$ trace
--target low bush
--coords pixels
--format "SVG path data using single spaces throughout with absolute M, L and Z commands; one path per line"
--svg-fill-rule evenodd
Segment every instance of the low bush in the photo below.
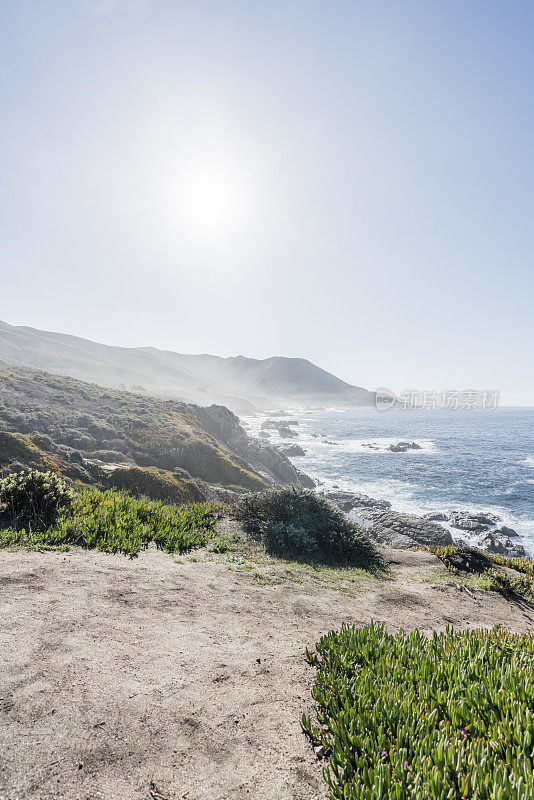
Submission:
M 31 470 L 27 472 L 12 474 L 0 481 L 0 503 L 5 505 L 3 515 L 9 525 L 16 529 L 26 529 L 36 531 L 42 531 L 56 524 L 62 513 L 70 507 L 73 497 L 65 482 L 55 473 Z
M 376 547 L 362 530 L 324 498 L 308 490 L 285 488 L 246 495 L 239 499 L 234 510 L 236 518 L 242 521 L 247 531 L 262 539 L 267 550 L 276 555 L 307 560 L 318 560 L 348 564 L 365 568 L 377 568 L 382 566 L 382 560 Z
M 372 624 L 360 630 L 344 625 L 339 632 L 331 632 L 319 641 L 316 654 L 308 654 L 309 661 L 319 669 L 312 693 L 317 705 L 317 725 L 303 715 L 302 729 L 331 761 L 324 772 L 331 800 L 386 800 L 421 800 L 429 798 L 444 800 L 531 800 L 534 796 L 534 636 L 509 634 L 500 630 L 435 633 L 430 639 L 418 632 L 389 635 L 383 625 Z
M 454 574 L 475 574 L 479 577 L 477 588 L 508 594 L 518 595 L 530 601 L 534 599 L 534 560 L 528 557 L 514 558 L 488 553 L 463 545 L 447 545 L 449 546 L 431 548 L 432 552 L 444 563 L 448 570 Z M 497 569 L 494 565 L 507 568 L 507 570 Z
M 210 504 L 167 505 L 142 499 L 136 499 L 125 493 L 88 489 L 75 496 L 70 507 L 66 510 L 60 523 L 53 527 L 37 532 L 33 530 L 0 530 L 0 544 L 4 546 L 15 544 L 33 547 L 63 547 L 67 545 L 78 545 L 85 548 L 95 548 L 109 552 L 120 552 L 134 557 L 152 541 L 160 548 L 170 552 L 183 552 L 208 542 L 219 510 L 217 506 Z

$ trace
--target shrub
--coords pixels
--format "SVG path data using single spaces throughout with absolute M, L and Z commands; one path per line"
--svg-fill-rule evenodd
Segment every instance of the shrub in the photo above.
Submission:
M 381 558 L 375 546 L 364 532 L 339 510 L 333 506 L 324 498 L 308 490 L 286 488 L 246 495 L 240 498 L 235 508 L 235 516 L 244 523 L 246 530 L 262 539 L 268 551 L 277 555 L 306 559 L 340 562 L 368 568 L 382 566 Z
M 55 473 L 32 470 L 28 472 L 10 475 L 0 481 L 0 502 L 5 504 L 5 515 L 9 524 L 16 529 L 27 528 L 38 531 L 46 529 L 56 524 L 62 512 L 70 507 L 73 495 L 63 480 Z
M 307 657 L 319 669 L 312 693 L 317 705 L 317 726 L 303 715 L 302 728 L 316 744 L 322 746 L 331 763 L 324 773 L 332 800 L 424 799 L 530 800 L 534 795 L 533 749 L 534 741 L 534 636 L 516 635 L 497 630 L 436 633 L 429 640 L 417 630 L 408 635 L 401 630 L 397 636 L 389 635 L 383 625 L 372 624 L 359 630 L 346 625 L 319 640 L 316 654 Z
M 432 552 L 444 563 L 448 570 L 454 574 L 463 573 L 474 573 L 479 576 L 477 587 L 483 589 L 502 593 L 519 595 L 530 601 L 534 598 L 534 560 L 528 557 L 514 558 L 488 553 L 463 545 L 447 545 L 449 546 L 431 548 Z M 507 571 L 496 568 L 492 564 L 506 567 Z

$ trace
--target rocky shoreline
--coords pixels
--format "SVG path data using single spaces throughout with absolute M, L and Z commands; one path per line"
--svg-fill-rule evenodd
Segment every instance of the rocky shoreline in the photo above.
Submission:
M 337 489 L 325 490 L 317 478 L 317 490 L 367 530 L 368 534 L 379 544 L 398 549 L 407 549 L 425 546 L 446 546 L 455 543 L 473 546 L 490 553 L 512 557 L 522 557 L 526 554 L 517 532 L 506 526 L 501 518 L 490 512 L 476 512 L 452 510 L 441 510 L 420 515 L 394 511 L 389 501 L 371 497 L 361 493 Z M 255 441 L 259 447 L 265 446 L 265 439 L 269 439 L 274 431 L 284 441 L 280 443 L 268 442 L 273 450 L 287 461 L 291 458 L 304 455 L 306 451 L 297 442 L 299 421 L 289 418 L 289 412 L 280 411 L 266 415 L 257 434 L 258 438 L 250 437 L 249 442 Z M 413 441 L 400 440 L 389 445 L 386 449 L 394 454 L 423 449 L 421 445 Z M 312 478 L 297 470 L 299 484 L 312 489 Z M 325 433 L 311 433 L 312 437 L 326 444 L 338 444 L 328 440 Z M 370 449 L 380 449 L 370 441 L 361 446 Z M 251 460 L 250 444 L 246 455 Z M 467 541 L 461 537 L 462 531 L 468 537 Z
M 476 535 L 476 540 L 469 542 L 483 551 L 513 557 L 521 557 L 525 555 L 524 547 L 517 541 L 519 534 L 512 529 L 502 524 L 502 520 L 496 515 L 489 512 L 475 513 L 464 511 L 432 512 L 421 516 L 393 511 L 388 501 L 372 498 L 364 494 L 339 490 L 332 490 L 321 492 L 335 505 L 365 527 L 369 536 L 382 545 L 400 549 L 406 549 L 423 546 L 444 546 L 464 541 L 459 537 L 453 537 L 449 527 L 459 532 L 464 531 L 471 536 Z

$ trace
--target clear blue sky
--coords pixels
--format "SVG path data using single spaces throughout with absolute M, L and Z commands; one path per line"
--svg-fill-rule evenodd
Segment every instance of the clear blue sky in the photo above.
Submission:
M 0 317 L 7 322 L 72 333 L 112 344 L 157 346 L 182 351 L 265 357 L 275 354 L 306 357 L 353 383 L 396 389 L 499 388 L 508 403 L 534 404 L 533 334 L 534 260 L 534 3 L 530 0 L 351 0 L 346 2 L 121 0 L 3 0 L 0 6 L 1 88 Z

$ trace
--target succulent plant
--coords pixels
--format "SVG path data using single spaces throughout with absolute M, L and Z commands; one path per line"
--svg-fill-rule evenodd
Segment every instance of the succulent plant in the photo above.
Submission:
M 323 771 L 332 800 L 424 799 L 457 800 L 532 800 L 534 796 L 534 636 L 509 634 L 501 629 L 435 633 L 429 639 L 420 632 L 389 634 L 384 625 L 374 624 L 358 629 L 347 625 L 321 638 L 309 660 L 318 670 L 312 694 L 317 704 L 315 724 L 304 714 L 301 725 L 307 736 L 329 756 L 329 766 Z
M 210 538 L 219 509 L 217 505 L 205 503 L 196 503 L 181 505 L 166 505 L 161 502 L 134 498 L 126 493 L 110 490 L 88 489 L 71 497 L 70 506 L 65 509 L 61 520 L 47 529 L 38 531 L 31 529 L 16 530 L 8 529 L 0 530 L 0 545 L 18 544 L 27 545 L 31 547 L 77 545 L 87 548 L 95 548 L 110 552 L 121 552 L 134 557 L 152 541 L 159 548 L 172 552 L 181 552 L 206 544 Z

